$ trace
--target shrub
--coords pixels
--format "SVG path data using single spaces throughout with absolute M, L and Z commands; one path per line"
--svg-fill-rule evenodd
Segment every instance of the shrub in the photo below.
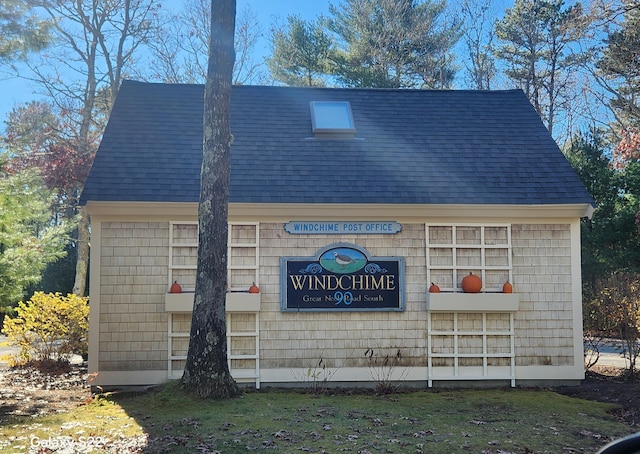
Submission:
M 9 343 L 16 345 L 20 349 L 12 361 L 14 365 L 26 363 L 33 360 L 40 361 L 68 361 L 72 352 L 85 356 L 87 352 L 88 317 L 89 313 L 88 298 L 69 293 L 66 297 L 58 293 L 50 293 L 36 292 L 28 302 L 18 302 L 15 317 L 6 316 L 2 332 L 8 337 Z
M 598 315 L 605 321 L 604 326 L 612 327 L 611 331 L 622 341 L 624 357 L 629 361 L 629 373 L 633 377 L 636 371 L 637 360 L 640 356 L 640 274 L 624 272 L 616 272 L 603 282 L 598 297 Z

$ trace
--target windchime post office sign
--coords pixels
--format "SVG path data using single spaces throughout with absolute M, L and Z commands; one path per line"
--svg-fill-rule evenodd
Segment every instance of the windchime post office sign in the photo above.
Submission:
M 402 231 L 402 225 L 394 221 L 290 221 L 284 225 L 284 230 L 290 234 L 386 234 L 394 234 Z
M 405 262 L 403 257 L 372 257 L 364 248 L 348 243 L 337 243 L 322 249 L 313 257 L 281 257 L 281 310 L 286 311 L 401 311 L 405 310 L 404 291 Z

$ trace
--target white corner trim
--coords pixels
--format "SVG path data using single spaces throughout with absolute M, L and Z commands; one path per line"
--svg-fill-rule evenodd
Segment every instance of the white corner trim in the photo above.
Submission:
M 571 259 L 572 281 L 572 301 L 574 344 L 574 364 L 579 364 L 584 373 L 584 333 L 583 320 L 581 266 L 581 239 L 580 220 L 571 223 Z
M 89 311 L 88 355 L 88 374 L 96 373 L 99 367 L 100 324 L 100 300 L 101 278 L 101 249 L 102 225 L 100 221 L 94 219 L 91 221 L 90 252 L 90 276 Z

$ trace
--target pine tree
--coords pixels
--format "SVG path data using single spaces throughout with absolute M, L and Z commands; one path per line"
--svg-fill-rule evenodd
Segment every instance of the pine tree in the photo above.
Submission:
M 458 21 L 447 19 L 444 15 L 447 2 L 417 2 L 413 0 L 346 0 L 338 6 L 330 5 L 331 17 L 328 22 L 329 29 L 337 35 L 340 51 L 333 74 L 344 86 L 384 88 L 449 88 L 455 75 L 454 57 L 451 52 L 460 37 L 460 25 Z

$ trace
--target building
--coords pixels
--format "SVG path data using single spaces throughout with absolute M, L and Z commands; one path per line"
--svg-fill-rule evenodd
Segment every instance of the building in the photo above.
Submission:
M 580 218 L 592 215 L 592 199 L 521 91 L 441 91 L 235 86 L 232 91 L 231 123 L 233 136 L 229 209 L 229 292 L 226 306 L 231 374 L 241 383 L 303 385 L 319 381 L 358 385 L 387 378 L 418 386 L 493 383 L 512 385 L 555 382 L 574 383 L 583 378 L 580 243 Z M 126 81 L 121 88 L 81 199 L 91 217 L 90 314 L 89 368 L 101 386 L 152 384 L 181 376 L 188 345 L 197 251 L 197 216 L 202 139 L 203 86 L 154 84 Z M 463 293 L 459 285 L 469 272 L 482 278 L 482 293 Z M 513 294 L 501 293 L 507 279 L 513 286 Z M 169 293 L 174 281 L 181 285 L 182 293 Z M 432 281 L 440 287 L 441 293 L 428 293 Z M 254 281 L 261 293 L 247 293 Z

